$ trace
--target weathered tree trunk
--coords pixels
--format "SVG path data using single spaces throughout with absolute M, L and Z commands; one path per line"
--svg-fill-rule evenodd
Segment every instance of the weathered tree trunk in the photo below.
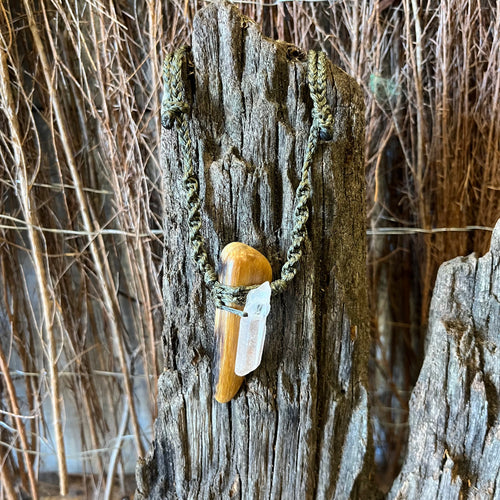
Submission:
M 442 265 L 437 278 L 431 308 L 425 360 L 410 402 L 410 435 L 407 455 L 401 472 L 393 485 L 389 498 L 430 500 L 435 499 L 500 499 L 500 241 L 500 220 L 493 234 L 490 252 L 478 259 L 475 255 L 457 258 Z
M 247 377 L 237 397 L 227 404 L 218 404 L 213 397 L 214 305 L 190 257 L 181 161 L 176 131 L 164 131 L 162 139 L 165 203 L 164 303 L 165 321 L 163 336 L 167 366 L 159 381 L 159 411 L 152 450 L 139 465 L 137 498 L 183 498 L 306 499 L 347 498 L 359 490 L 369 441 L 366 381 L 366 370 L 369 345 L 365 274 L 365 188 L 363 154 L 364 114 L 361 90 L 343 71 L 328 66 L 327 97 L 334 115 L 334 141 L 321 143 L 312 168 L 312 196 L 307 240 L 298 274 L 285 293 L 272 298 L 266 343 L 261 367 Z M 228 4 L 211 4 L 196 15 L 192 41 L 193 74 L 189 82 L 190 128 L 203 205 L 203 230 L 210 256 L 216 262 L 224 245 L 239 240 L 261 251 L 271 261 L 274 277 L 278 277 L 291 237 L 294 194 L 299 181 L 311 120 L 312 103 L 306 80 L 306 54 L 292 45 L 264 38 L 257 26 Z

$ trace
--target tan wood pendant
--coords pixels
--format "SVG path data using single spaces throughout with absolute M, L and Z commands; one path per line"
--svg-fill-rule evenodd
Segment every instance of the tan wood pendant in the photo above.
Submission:
M 215 319 L 215 333 L 217 345 L 216 362 L 216 378 L 215 399 L 221 403 L 229 402 L 237 393 L 242 383 L 244 378 L 234 373 L 240 323 L 240 317 L 233 313 L 216 308 Z M 233 242 L 225 246 L 221 254 L 221 263 L 219 281 L 223 284 L 234 286 L 242 286 L 259 285 L 267 281 L 272 282 L 272 268 L 267 258 L 258 251 L 248 245 L 237 242 Z M 243 310 L 243 307 L 231 303 L 231 308 Z

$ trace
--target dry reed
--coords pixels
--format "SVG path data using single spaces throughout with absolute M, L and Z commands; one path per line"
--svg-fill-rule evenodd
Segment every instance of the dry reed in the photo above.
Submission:
M 151 423 L 155 416 L 156 380 L 162 365 L 160 350 L 161 312 L 160 282 L 162 241 L 158 237 L 161 215 L 159 144 L 160 128 L 161 64 L 163 53 L 189 39 L 192 18 L 202 3 L 179 0 L 139 3 L 126 0 L 112 0 L 105 4 L 83 0 L 7 0 L 0 5 L 0 147 L 1 317 L 3 334 L 0 343 L 0 452 L 1 494 L 11 500 L 22 490 L 36 499 L 41 441 L 52 441 L 57 459 L 61 495 L 68 489 L 65 407 L 71 397 L 77 402 L 82 448 L 96 459 L 82 459 L 89 493 L 111 497 L 115 472 L 122 470 L 122 441 L 130 432 L 138 455 L 142 454 L 150 437 L 140 426 L 134 374 L 144 375 Z M 491 0 L 451 0 L 423 2 L 415 0 L 360 0 L 320 2 L 243 2 L 242 9 L 262 26 L 266 34 L 309 48 L 322 48 L 364 87 L 367 109 L 366 171 L 368 188 L 369 264 L 374 342 L 373 420 L 382 488 L 391 483 L 404 447 L 408 395 L 422 361 L 427 310 L 438 264 L 452 257 L 487 249 L 490 228 L 500 215 L 500 6 Z M 118 446 L 108 447 L 108 441 L 119 435 Z

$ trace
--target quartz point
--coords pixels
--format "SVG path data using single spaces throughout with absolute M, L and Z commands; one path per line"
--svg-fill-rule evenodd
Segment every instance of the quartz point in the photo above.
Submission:
M 238 342 L 235 365 L 235 373 L 239 376 L 244 376 L 258 367 L 261 361 L 266 332 L 266 320 L 270 310 L 271 287 L 268 280 L 257 288 L 252 290 L 248 293 L 244 311 L 249 316 L 241 318 L 240 322 Z

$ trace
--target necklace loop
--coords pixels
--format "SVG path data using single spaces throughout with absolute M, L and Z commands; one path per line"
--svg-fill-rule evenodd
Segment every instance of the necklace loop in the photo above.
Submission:
M 183 166 L 183 181 L 188 212 L 189 237 L 193 260 L 202 274 L 217 308 L 226 308 L 233 304 L 244 305 L 248 292 L 258 286 L 245 286 L 235 287 L 222 284 L 218 281 L 215 269 L 209 261 L 201 231 L 201 203 L 199 197 L 199 182 L 193 166 L 191 138 L 189 132 L 188 116 L 189 108 L 186 98 L 182 75 L 183 65 L 189 63 L 190 47 L 184 46 L 166 56 L 163 69 L 164 85 L 164 94 L 162 102 L 162 125 L 170 130 L 176 125 Z M 299 184 L 296 191 L 296 203 L 293 218 L 292 240 L 287 252 L 287 259 L 282 267 L 280 278 L 271 283 L 272 294 L 277 294 L 283 292 L 291 280 L 295 277 L 302 254 L 302 246 L 307 234 L 306 224 L 309 217 L 308 201 L 311 195 L 310 170 L 319 141 L 333 140 L 333 117 L 326 98 L 326 80 L 327 58 L 323 52 L 308 51 L 308 82 L 311 98 L 313 102 L 312 121 Z

